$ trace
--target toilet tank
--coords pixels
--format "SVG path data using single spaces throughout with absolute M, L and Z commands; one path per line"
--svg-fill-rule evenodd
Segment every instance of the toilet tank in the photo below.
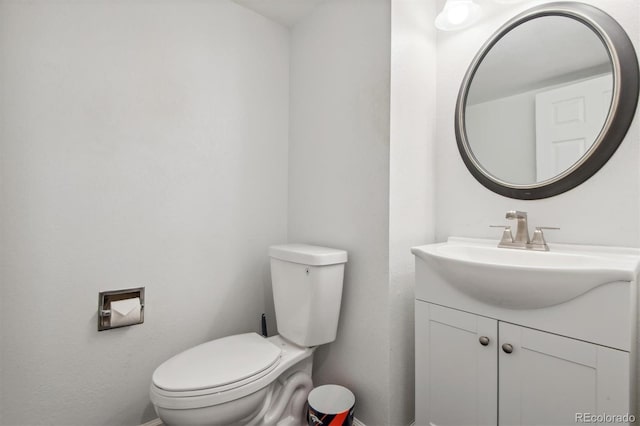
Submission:
M 278 333 L 285 338 L 301 346 L 310 347 L 332 342 L 336 337 L 342 293 L 344 270 L 344 265 L 347 261 L 347 252 L 343 250 L 300 244 L 273 245 L 269 249 L 273 293 Z

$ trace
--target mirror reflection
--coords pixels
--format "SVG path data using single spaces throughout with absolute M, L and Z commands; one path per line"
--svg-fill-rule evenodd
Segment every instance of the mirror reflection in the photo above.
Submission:
M 490 174 L 501 181 L 518 185 L 534 184 L 554 178 L 576 163 L 587 153 L 603 127 L 610 109 L 613 89 L 612 65 L 607 49 L 596 33 L 579 21 L 565 16 L 542 16 L 525 22 L 511 30 L 491 48 L 480 64 L 470 84 L 465 106 L 465 126 L 469 146 L 478 163 Z

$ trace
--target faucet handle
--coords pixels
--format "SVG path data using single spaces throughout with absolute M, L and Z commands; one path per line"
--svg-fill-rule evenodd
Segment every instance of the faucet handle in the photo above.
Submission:
M 535 231 L 534 231 L 532 240 L 531 241 L 531 249 L 537 250 L 548 251 L 549 249 L 544 237 L 543 230 L 559 230 L 559 227 L 544 227 L 535 227 Z
M 499 245 L 506 243 L 513 243 L 513 236 L 512 232 L 511 227 L 510 225 L 489 225 L 489 227 L 496 228 L 504 228 L 503 233 Z

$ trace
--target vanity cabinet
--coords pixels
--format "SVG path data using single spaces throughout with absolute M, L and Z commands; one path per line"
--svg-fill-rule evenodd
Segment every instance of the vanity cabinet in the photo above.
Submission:
M 538 252 L 497 248 L 497 241 L 452 237 L 445 242 L 411 248 L 415 258 L 416 426 L 471 425 L 529 425 L 628 424 L 637 417 L 638 395 L 638 276 L 640 269 L 640 250 L 628 248 L 549 244 L 550 252 Z
M 576 415 L 619 414 L 629 414 L 629 352 L 611 348 L 478 315 L 417 300 L 415 305 L 416 327 L 416 425 L 575 425 Z

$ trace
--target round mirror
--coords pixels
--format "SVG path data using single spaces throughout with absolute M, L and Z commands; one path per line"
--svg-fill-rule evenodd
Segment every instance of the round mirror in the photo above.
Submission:
M 474 59 L 463 81 L 456 108 L 456 134 L 459 150 L 467 167 L 478 181 L 493 191 L 512 198 L 527 199 L 545 198 L 564 192 L 584 182 L 606 163 L 623 139 L 634 115 L 638 97 L 638 64 L 634 48 L 625 32 L 615 20 L 599 9 L 580 3 L 559 2 L 536 7 L 513 18 L 488 40 Z

